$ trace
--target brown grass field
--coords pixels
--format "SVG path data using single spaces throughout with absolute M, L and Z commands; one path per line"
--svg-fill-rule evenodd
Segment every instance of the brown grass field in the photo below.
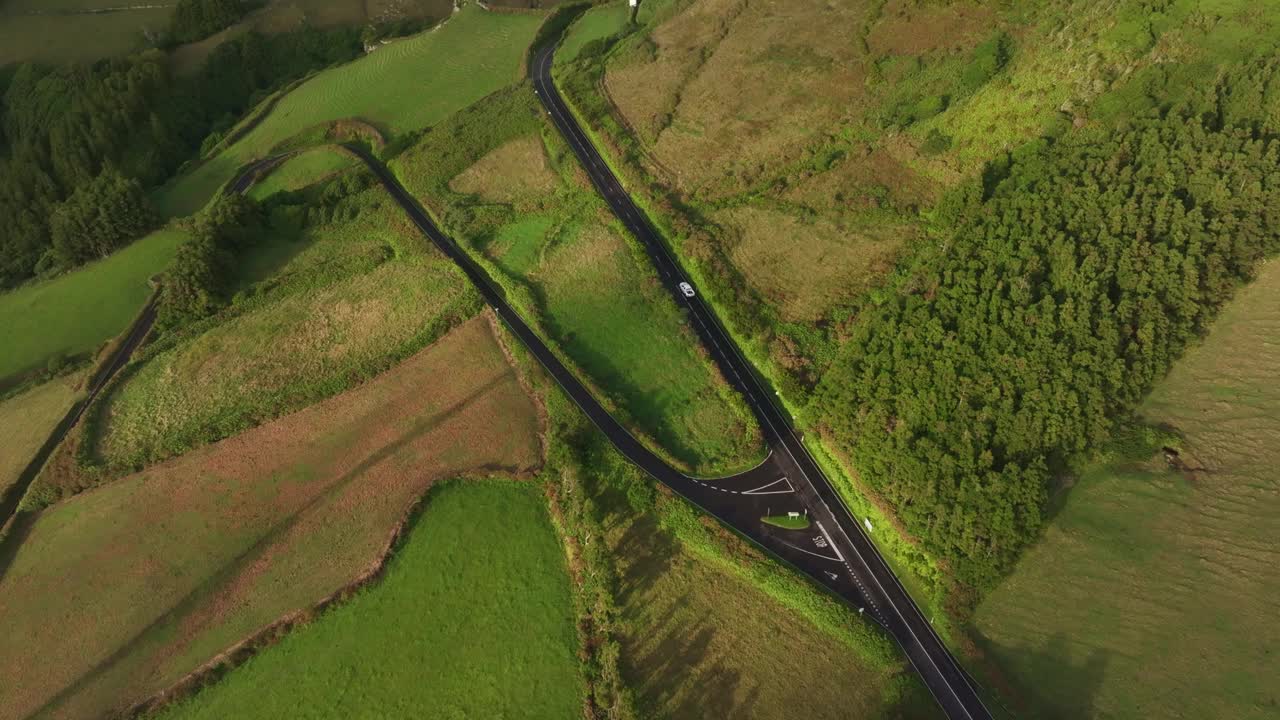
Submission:
M 713 218 L 737 238 L 729 253 L 754 289 L 770 300 L 785 321 L 818 321 L 832 307 L 852 299 L 868 288 L 875 278 L 891 270 L 904 237 L 914 231 L 910 226 L 872 225 L 865 228 L 847 229 L 825 219 L 802 221 L 794 215 L 766 209 L 743 207 L 718 213 Z M 778 243 L 779 236 L 795 239 L 793 243 Z
M 226 649 L 283 616 L 313 606 L 378 564 L 394 530 L 433 481 L 470 472 L 521 473 L 539 466 L 541 451 L 538 412 L 496 341 L 486 318 L 470 321 L 394 369 L 360 387 L 279 420 L 54 506 L 39 516 L 0 586 L 0 717 L 91 718 L 115 712 L 163 690 Z
M 652 153 L 657 165 L 671 171 L 668 179 L 686 194 L 714 197 L 745 189 L 765 172 L 840 122 L 857 104 L 863 94 L 864 72 L 856 45 L 849 38 L 856 35 L 866 13 L 861 3 L 831 5 L 817 0 L 755 4 L 732 0 L 699 0 L 678 16 L 657 27 L 651 37 L 656 49 L 650 61 L 637 51 L 635 60 L 622 59 L 609 70 L 606 83 L 609 94 L 627 121 L 653 143 Z
M 557 177 L 549 168 L 543 145 L 539 137 L 527 136 L 513 140 L 489 153 L 450 182 L 450 188 L 459 193 L 474 194 L 488 201 L 499 203 L 513 203 L 533 195 L 546 195 L 557 189 Z
M 46 382 L 0 403 L 0 474 L 0 497 L 11 486 L 48 437 L 50 432 L 71 406 L 79 392 L 80 372 Z
M 986 599 L 976 614 L 976 629 L 994 658 L 1022 693 L 1027 716 L 1071 718 L 1275 718 L 1280 704 L 1280 566 L 1280 420 L 1280 262 L 1272 261 L 1226 308 L 1202 345 L 1189 351 L 1140 409 L 1147 422 L 1167 425 L 1181 434 L 1180 467 L 1176 472 L 1159 452 L 1149 458 L 1103 460 L 1084 472 L 1041 541 L 1022 560 L 1014 574 Z
M 861 0 L 833 5 L 819 0 L 749 3 L 738 0 L 697 0 L 669 4 L 643 36 L 626 40 L 609 56 L 602 88 L 616 116 L 640 138 L 643 171 L 722 227 L 711 229 L 712 239 L 726 262 L 745 277 L 768 307 L 784 320 L 812 323 L 829 319 L 890 269 L 899 243 L 915 234 L 918 211 L 931 206 L 952 174 L 937 175 L 923 162 L 912 135 L 882 132 L 877 116 L 899 93 L 896 77 L 885 77 L 880 63 L 899 58 L 891 67 L 958 63 L 998 25 L 994 13 L 977 3 L 926 4 Z M 723 211 L 739 202 L 754 203 L 763 195 L 779 202 L 744 222 L 739 211 Z M 805 220 L 815 213 L 827 222 Z

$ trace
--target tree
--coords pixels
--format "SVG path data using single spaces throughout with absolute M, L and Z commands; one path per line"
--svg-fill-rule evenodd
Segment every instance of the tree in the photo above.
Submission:
M 65 201 L 56 206 L 50 220 L 50 233 L 54 260 L 59 267 L 71 267 L 93 259 L 104 257 L 150 230 L 155 224 L 156 218 L 139 183 L 109 168 L 88 183 L 81 186 Z

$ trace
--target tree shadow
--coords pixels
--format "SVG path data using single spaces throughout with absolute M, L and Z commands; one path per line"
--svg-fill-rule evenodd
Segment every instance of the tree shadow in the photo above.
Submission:
M 639 658 L 630 653 L 624 654 L 623 673 L 630 683 L 639 689 L 641 705 L 645 715 L 669 718 L 673 720 L 701 720 L 705 718 L 748 718 L 759 694 L 758 687 L 743 687 L 746 680 L 738 670 L 727 666 L 721 661 L 707 659 L 717 632 L 709 611 L 694 618 L 676 619 L 687 600 L 687 594 L 671 600 L 655 621 L 646 629 L 659 635 L 657 642 Z
M 1043 718 L 1047 720 L 1078 720 L 1095 716 L 1097 697 L 1106 678 L 1111 652 L 1093 647 L 1081 661 L 1073 661 L 1068 635 L 1060 632 L 1055 634 L 1041 647 L 1002 645 L 988 638 L 975 628 L 971 628 L 970 634 L 982 652 L 995 660 L 1006 673 L 1002 678 L 1006 683 L 1003 694 L 1014 704 L 1009 708 L 1016 716 Z

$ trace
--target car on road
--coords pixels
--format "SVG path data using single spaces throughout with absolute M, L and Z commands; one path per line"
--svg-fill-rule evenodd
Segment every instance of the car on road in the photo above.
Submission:
M 687 282 L 681 282 L 678 286 L 680 290 L 686 297 L 691 298 L 695 296 L 695 291 L 691 284 Z

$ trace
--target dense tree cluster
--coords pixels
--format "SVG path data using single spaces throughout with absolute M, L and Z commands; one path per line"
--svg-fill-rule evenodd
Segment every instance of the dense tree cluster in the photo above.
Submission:
M 241 195 L 227 195 L 221 197 L 191 222 L 190 237 L 179 246 L 175 259 L 162 278 L 158 322 L 161 327 L 171 327 L 211 315 L 228 302 L 231 289 L 236 255 L 261 231 L 263 220 L 260 208 L 253 200 Z
M 895 506 L 902 520 L 932 551 L 949 561 L 959 581 L 978 588 L 991 585 L 1039 531 L 1050 481 L 1071 455 L 1105 440 L 1115 419 L 1128 412 L 1196 336 L 1264 254 L 1280 250 L 1280 140 L 1276 139 L 1280 86 L 1274 66 L 1252 67 L 1206 88 L 1200 97 L 1131 121 L 1125 127 L 1027 147 L 950 197 L 941 209 L 935 234 L 897 274 L 892 290 L 878 293 L 818 389 L 814 409 L 867 481 Z
M 305 30 L 269 37 L 251 33 L 223 44 L 213 52 L 200 74 L 185 79 L 171 76 L 168 59 L 160 50 L 86 65 L 53 68 L 27 64 L 0 74 L 0 126 L 0 288 L 14 285 L 37 270 L 53 271 L 96 255 L 96 251 L 65 253 L 54 247 L 51 223 L 56 216 L 68 219 L 62 229 L 85 228 L 71 223 L 91 218 L 82 211 L 59 209 L 81 189 L 101 182 L 93 194 L 126 187 L 111 178 L 131 179 L 144 187 L 159 184 L 192 155 L 209 133 L 225 129 L 273 87 L 321 67 L 355 58 L 361 51 L 357 28 L 328 31 Z M 95 217 L 111 226 L 93 239 L 71 239 L 65 247 L 88 248 L 120 228 L 136 227 L 137 207 L 127 201 L 109 205 L 125 214 Z
M 169 31 L 169 41 L 175 44 L 194 42 L 210 36 L 238 22 L 246 12 L 241 0 L 179 0 L 174 12 Z
M 155 225 L 156 218 L 138 181 L 126 178 L 112 168 L 107 168 L 95 178 L 77 188 L 67 200 L 59 205 L 50 219 L 52 251 L 46 258 L 62 267 L 74 266 L 93 259 L 102 258 L 145 233 Z

